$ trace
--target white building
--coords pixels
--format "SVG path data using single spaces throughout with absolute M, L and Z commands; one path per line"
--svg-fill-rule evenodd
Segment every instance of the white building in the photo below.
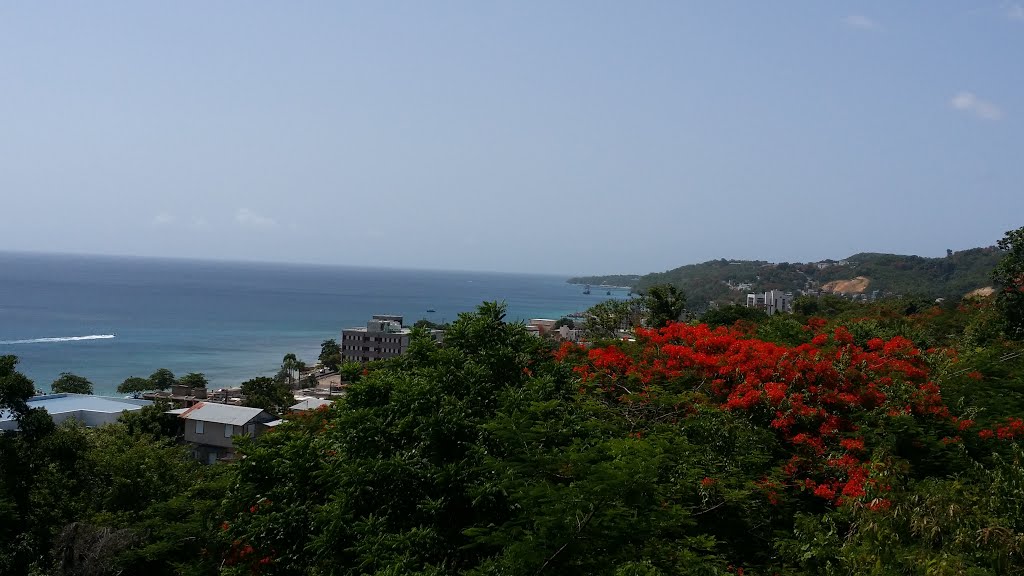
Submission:
M 792 308 L 793 294 L 789 292 L 784 292 L 777 290 L 774 290 L 762 293 L 747 293 L 746 306 L 749 308 L 756 308 L 764 310 L 767 314 L 772 315 L 776 313 L 792 313 Z
M 88 427 L 96 427 L 106 424 L 116 422 L 123 412 L 140 410 L 144 406 L 153 404 L 148 400 L 99 396 L 80 394 L 60 393 L 35 396 L 27 400 L 29 408 L 44 408 L 56 424 L 72 418 L 78 420 Z M 0 430 L 18 430 L 17 422 L 12 413 L 0 410 Z

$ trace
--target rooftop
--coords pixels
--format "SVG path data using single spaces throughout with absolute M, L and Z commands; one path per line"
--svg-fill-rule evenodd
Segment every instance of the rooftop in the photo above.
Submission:
M 266 414 L 269 418 L 270 414 L 259 408 L 254 408 L 215 403 L 201 402 L 179 414 L 179 418 L 224 424 L 239 425 L 246 424 L 261 414 Z
M 333 403 L 331 401 L 318 398 L 307 398 L 290 407 L 290 410 L 297 411 L 315 410 L 316 409 L 325 406 L 329 406 Z
M 148 400 L 78 394 L 48 394 L 32 397 L 27 401 L 29 408 L 44 408 L 51 416 L 68 415 L 76 415 L 82 413 L 105 414 L 119 414 L 125 410 L 134 411 L 151 404 Z M 14 415 L 7 411 L 0 411 L 0 423 L 14 421 Z M 0 426 L 6 430 L 10 426 Z

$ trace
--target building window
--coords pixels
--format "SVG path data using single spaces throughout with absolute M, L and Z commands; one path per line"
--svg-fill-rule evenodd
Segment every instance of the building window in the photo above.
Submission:
M 195 433 L 198 434 L 204 434 L 204 422 L 196 419 L 195 424 Z
M 229 424 L 225 424 L 224 429 L 224 438 L 228 438 L 232 437 L 233 433 L 233 426 Z

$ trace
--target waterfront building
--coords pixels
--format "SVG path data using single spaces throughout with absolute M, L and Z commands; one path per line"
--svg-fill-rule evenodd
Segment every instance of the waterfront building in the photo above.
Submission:
M 346 329 L 342 331 L 340 347 L 343 361 L 348 362 L 365 362 L 396 357 L 405 353 L 409 346 L 412 329 L 404 326 L 402 316 L 381 314 L 372 316 L 371 320 L 367 322 L 366 326 Z M 440 341 L 443 333 L 440 329 L 430 331 L 436 341 Z

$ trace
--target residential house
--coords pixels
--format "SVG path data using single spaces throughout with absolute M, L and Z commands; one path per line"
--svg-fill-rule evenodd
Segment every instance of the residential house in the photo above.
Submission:
M 253 437 L 258 436 L 274 425 L 279 420 L 276 416 L 262 409 L 208 402 L 200 402 L 191 407 L 169 411 L 182 419 L 184 426 L 184 441 L 193 445 L 193 455 L 202 462 L 213 463 L 220 460 L 230 460 L 235 456 L 234 437 L 242 435 Z

